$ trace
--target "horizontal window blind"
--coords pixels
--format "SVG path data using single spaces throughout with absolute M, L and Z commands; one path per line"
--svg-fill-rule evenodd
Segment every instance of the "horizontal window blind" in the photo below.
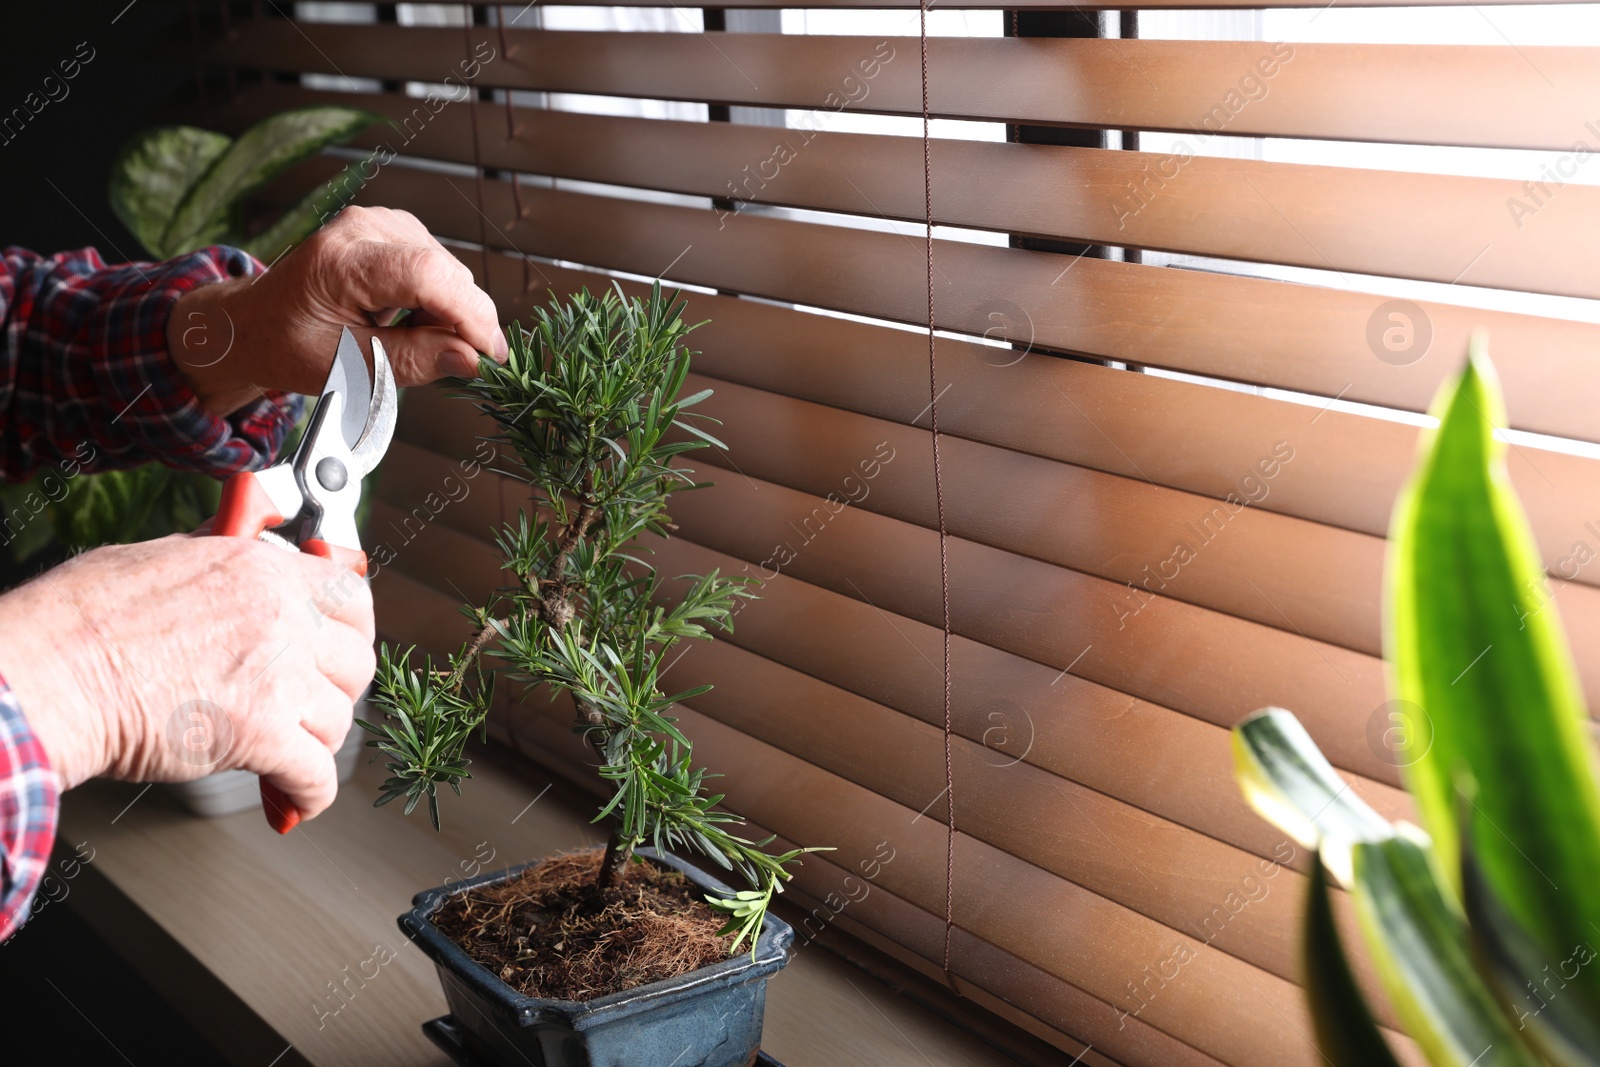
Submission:
M 1600 693 L 1600 424 L 1593 405 L 1600 277 L 1588 240 L 1600 219 L 1600 182 L 1586 171 L 1600 136 L 1600 12 L 1572 5 L 1573 34 L 1538 44 L 1456 31 L 1460 11 L 1494 26 L 1521 6 L 1369 5 L 1364 13 L 1245 9 L 1193 0 L 1088 18 L 1099 38 L 1031 36 L 1041 15 L 1106 6 L 942 1 L 929 20 L 925 80 L 933 136 L 923 156 L 923 44 L 915 5 L 874 0 L 702 15 L 699 9 L 465 4 L 267 5 L 203 51 L 239 87 L 218 120 L 232 129 L 289 106 L 342 101 L 389 119 L 262 193 L 287 203 L 369 154 L 356 202 L 412 210 L 474 270 L 509 322 L 555 291 L 684 285 L 701 386 L 730 451 L 691 457 L 710 488 L 676 498 L 677 535 L 656 547 L 668 574 L 722 568 L 766 579 L 730 637 L 683 654 L 671 683 L 716 686 L 680 713 L 739 812 L 783 842 L 838 846 L 807 861 L 794 886 L 804 937 L 837 926 L 1090 1064 L 1318 1064 L 1296 976 L 1296 936 L 1309 859 L 1248 810 L 1232 783 L 1227 728 L 1269 702 L 1293 708 L 1358 793 L 1392 818 L 1411 812 L 1388 749 L 1380 623 L 1383 536 L 1433 390 L 1458 367 L 1471 330 L 1488 329 L 1513 428 L 1512 477 L 1530 512 L 1591 701 Z M 465 636 L 456 603 L 499 584 L 491 531 L 527 503 L 516 484 L 468 463 L 488 429 L 467 406 L 429 388 L 409 392 L 369 525 L 381 633 L 440 652 Z M 537 700 L 496 708 L 497 740 L 592 785 L 568 706 Z M 1422 1063 L 1359 953 L 1355 966 L 1403 1063 Z M 1404 43 L 1409 26 L 1438 28 L 1437 44 Z

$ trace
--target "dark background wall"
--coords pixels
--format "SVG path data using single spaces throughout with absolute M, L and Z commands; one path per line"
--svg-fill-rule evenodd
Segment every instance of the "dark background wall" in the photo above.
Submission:
M 109 209 L 105 193 L 108 169 L 120 145 L 133 131 L 171 118 L 181 104 L 193 105 L 195 86 L 189 6 L 185 0 L 59 0 L 54 3 L 14 2 L 5 3 L 0 18 L 0 121 L 20 109 L 31 117 L 23 127 L 0 125 L 0 246 L 19 245 L 44 253 L 93 244 L 111 261 L 142 257 L 138 245 Z M 60 62 L 73 60 L 83 44 L 82 55 L 94 54 L 71 81 L 62 80 Z M 48 101 L 36 115 L 25 104 L 30 93 Z M 199 0 L 198 6 L 214 21 L 217 0 Z M 47 89 L 60 99 L 49 100 Z

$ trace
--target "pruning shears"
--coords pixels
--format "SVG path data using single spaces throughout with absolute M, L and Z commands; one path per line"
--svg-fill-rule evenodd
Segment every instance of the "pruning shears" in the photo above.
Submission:
M 293 456 L 261 472 L 234 473 L 225 483 L 210 534 L 257 539 L 338 562 L 364 578 L 368 560 L 360 544 L 355 518 L 363 477 L 375 467 L 388 449 L 395 427 L 397 404 L 392 372 L 383 345 L 373 337 L 371 374 L 360 346 L 348 327 L 342 331 L 332 367 Z M 282 791 L 262 778 L 260 786 L 266 820 L 282 835 L 299 824 L 301 814 Z

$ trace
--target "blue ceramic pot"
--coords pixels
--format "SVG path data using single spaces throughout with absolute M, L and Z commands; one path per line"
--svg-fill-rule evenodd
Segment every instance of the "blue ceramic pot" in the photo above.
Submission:
M 496 1063 L 536 1067 L 749 1067 L 759 1055 L 767 979 L 786 964 L 794 930 L 774 915 L 767 918 L 753 959 L 748 951 L 688 974 L 587 1001 L 543 999 L 521 995 L 472 958 L 434 926 L 430 918 L 449 896 L 474 887 L 506 881 L 535 864 L 526 864 L 415 895 L 412 910 L 399 918 L 400 928 L 435 962 L 451 1012 L 472 1050 Z M 675 857 L 640 848 L 639 856 L 680 872 L 703 891 L 730 894 L 731 888 Z

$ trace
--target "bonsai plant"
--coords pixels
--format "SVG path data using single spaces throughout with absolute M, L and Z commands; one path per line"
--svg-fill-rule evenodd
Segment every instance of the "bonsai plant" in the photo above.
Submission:
M 1256 810 L 1319 854 L 1303 931 L 1305 982 L 1321 1054 L 1334 1067 L 1396 1063 L 1353 979 L 1332 917 L 1325 870 L 1348 889 L 1383 986 L 1430 1063 L 1437 1065 L 1592 1065 L 1600 1062 L 1600 908 L 1600 789 L 1582 691 L 1531 532 L 1508 480 L 1495 429 L 1503 424 L 1501 400 L 1479 337 L 1463 374 L 1443 387 L 1434 408 L 1439 428 L 1425 434 L 1417 471 L 1395 508 L 1387 576 L 1385 637 L 1393 694 L 1389 757 L 1400 767 L 1424 828 L 1390 824 L 1350 792 L 1291 713 L 1268 708 L 1234 728 L 1236 777 Z
M 576 730 L 591 743 L 612 793 L 595 818 L 611 827 L 604 853 L 561 857 L 421 896 L 402 924 L 439 964 L 459 1025 L 479 1028 L 476 1048 L 551 1063 L 583 1062 L 561 1042 L 584 1042 L 594 1063 L 651 1062 L 640 1027 L 703 1052 L 672 1048 L 660 1062 L 747 1064 L 759 1036 L 761 979 L 782 965 L 791 931 L 767 912 L 804 848 L 777 854 L 734 832 L 740 818 L 722 809 L 669 710 L 708 686 L 668 695 L 659 687 L 672 648 L 685 639 L 710 640 L 712 628 L 731 629 L 735 607 L 753 596 L 748 579 L 713 572 L 666 581 L 648 563 L 648 540 L 672 530 L 666 504 L 673 490 L 698 488 L 677 458 L 692 450 L 721 446 L 691 410 L 710 393 L 679 396 L 691 364 L 680 300 L 662 295 L 659 283 L 644 300 L 586 292 L 538 311 L 530 329 L 511 326 L 507 362 L 481 361 L 481 377 L 457 384 L 496 425 L 506 475 L 527 484 L 533 507 L 497 532 L 509 583 L 465 609 L 473 634 L 440 664 L 409 649 L 383 648 L 372 700 L 386 718 L 366 725 L 390 772 L 377 805 L 404 798 L 407 814 L 425 800 L 435 828 L 439 825 L 438 787 L 468 778 L 465 744 L 486 719 L 498 677 L 572 702 Z M 649 891 L 659 913 L 664 896 L 686 895 L 685 876 L 707 895 L 671 909 L 672 933 L 652 932 L 628 902 Z M 669 850 L 691 850 L 740 875 L 748 887 L 734 893 L 669 856 Z M 686 1025 L 676 1001 L 697 986 L 707 993 L 711 1021 Z M 618 1012 L 631 1013 L 626 1038 L 611 1033 Z M 653 952 L 662 937 L 697 951 Z M 673 983 L 665 980 L 712 960 L 719 961 Z M 612 1041 L 635 1050 L 608 1060 Z M 522 1027 L 524 1036 L 507 1039 L 503 1026 Z M 724 1030 L 744 1037 L 723 1046 Z M 637 863 L 645 845 L 654 863 Z

